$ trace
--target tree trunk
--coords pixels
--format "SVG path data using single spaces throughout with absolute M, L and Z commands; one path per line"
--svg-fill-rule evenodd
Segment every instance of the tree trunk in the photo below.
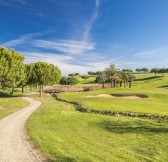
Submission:
M 28 85 L 26 85 L 26 92 L 28 89 Z
M 102 84 L 102 88 L 105 88 L 105 86 L 103 82 Z
M 129 83 L 129 88 L 131 88 L 131 80 Z
M 42 92 L 44 92 L 44 86 L 42 84 Z
M 32 92 L 32 84 L 30 87 L 30 92 Z
M 113 87 L 116 88 L 116 80 L 114 78 L 113 83 Z
M 22 87 L 22 94 L 24 94 L 24 87 Z
M 111 88 L 113 88 L 113 78 L 111 81 Z
M 36 85 L 36 89 L 38 89 L 38 82 Z
M 42 97 L 42 85 L 40 85 L 40 92 L 39 97 Z
M 120 87 L 122 87 L 122 81 L 120 81 Z
M 126 81 L 124 81 L 124 88 L 126 88 Z
M 10 96 L 12 96 L 14 91 L 14 87 L 13 86 L 10 92 Z

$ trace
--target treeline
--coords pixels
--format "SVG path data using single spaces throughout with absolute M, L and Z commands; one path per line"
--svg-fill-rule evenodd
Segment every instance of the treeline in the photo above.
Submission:
M 122 87 L 123 83 L 124 85 L 124 87 L 130 86 L 128 87 L 131 88 L 131 85 L 134 80 L 135 80 L 135 76 L 133 75 L 131 70 L 130 69 L 126 69 L 121 71 L 120 70 L 116 68 L 114 64 L 110 64 L 110 66 L 103 71 L 98 74 L 96 78 L 95 82 L 102 84 L 104 88 L 105 83 L 110 83 L 112 88 L 118 87 Z
M 29 64 L 24 64 L 25 57 L 24 56 L 13 49 L 8 50 L 8 49 L 4 47 L 0 47 L 0 88 L 6 90 L 10 91 L 10 95 L 14 95 L 13 94 L 15 88 L 22 88 L 22 92 L 24 92 L 24 88 L 28 85 L 30 86 L 35 85 L 39 85 L 40 87 L 39 92 L 40 90 L 40 96 L 42 95 L 43 87 L 43 86 L 48 85 L 53 85 L 60 82 L 61 77 L 61 73 L 57 66 L 52 65 L 54 64 L 49 64 L 45 62 L 37 62 Z

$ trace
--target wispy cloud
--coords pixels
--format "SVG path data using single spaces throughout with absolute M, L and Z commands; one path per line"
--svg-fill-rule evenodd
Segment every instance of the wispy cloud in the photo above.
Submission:
M 27 1 L 25 0 L 12 0 L 6 1 L 0 0 L 0 5 L 6 6 L 9 7 L 18 7 L 22 5 L 26 5 L 27 3 Z
M 51 49 L 67 53 L 72 54 L 79 54 L 83 52 L 83 51 L 90 50 L 94 49 L 94 44 L 89 42 L 76 41 L 72 40 L 57 40 L 53 41 L 41 40 L 34 40 L 32 43 L 32 45 L 36 47 L 40 47 L 48 49 Z
M 152 57 L 150 56 L 154 57 L 167 56 L 168 50 L 168 46 L 164 46 L 162 47 L 161 47 L 154 49 L 142 52 L 135 53 L 134 56 L 137 57 Z
M 92 15 L 91 16 L 90 20 L 85 24 L 85 29 L 83 33 L 83 39 L 82 40 L 86 42 L 90 39 L 89 38 L 92 27 L 98 16 L 98 11 L 100 3 L 100 0 L 95 0 L 95 8 Z
M 43 31 L 45 32 L 40 32 L 27 34 L 19 36 L 19 38 L 8 41 L 1 44 L 3 46 L 9 47 L 13 47 L 24 44 L 24 43 L 28 43 L 34 38 L 39 37 L 49 32 L 47 31 Z
M 115 63 L 119 68 L 120 66 L 120 62 L 118 58 L 110 59 L 106 59 L 102 56 L 98 56 L 100 57 L 96 58 L 96 62 L 94 57 L 95 53 L 90 53 L 90 57 L 89 58 L 87 57 L 83 59 L 82 60 L 82 55 L 80 58 L 73 56 L 62 55 L 54 53 L 33 52 L 32 52 L 22 51 L 18 51 L 23 54 L 24 54 L 25 58 L 25 63 L 29 63 L 38 61 L 42 61 L 50 63 L 55 65 L 59 67 L 63 75 L 68 75 L 66 74 L 78 72 L 81 74 L 86 74 L 89 70 L 98 71 L 104 70 L 104 68 L 108 66 L 111 62 L 115 62 Z
M 27 1 L 25 0 L 11 0 L 11 1 L 21 4 L 27 4 Z

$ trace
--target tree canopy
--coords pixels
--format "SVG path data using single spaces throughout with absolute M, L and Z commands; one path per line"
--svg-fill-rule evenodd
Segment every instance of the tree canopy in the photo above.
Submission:
M 0 86 L 2 89 L 6 89 L 10 90 L 10 94 L 12 95 L 14 91 L 14 88 L 18 87 L 22 87 L 22 88 L 27 85 L 30 85 L 38 83 L 40 86 L 40 96 L 42 93 L 42 87 L 45 85 L 53 85 L 60 82 L 61 77 L 61 73 L 59 69 L 55 66 L 51 64 L 49 64 L 45 62 L 39 62 L 28 64 L 24 64 L 24 59 L 25 59 L 23 55 L 17 52 L 13 49 L 8 50 L 8 49 L 4 47 L 0 47 Z

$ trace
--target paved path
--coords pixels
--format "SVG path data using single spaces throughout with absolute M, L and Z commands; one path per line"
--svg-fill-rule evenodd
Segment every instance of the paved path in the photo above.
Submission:
M 1 120 L 0 121 L 0 162 L 36 162 L 41 161 L 37 156 L 35 152 L 31 147 L 27 141 L 26 139 L 26 135 L 24 129 L 25 124 L 27 120 L 30 116 L 41 104 L 39 101 L 36 101 L 28 97 L 24 97 L 22 98 L 30 103 L 29 106 L 25 107 L 25 108 L 18 111 Z

